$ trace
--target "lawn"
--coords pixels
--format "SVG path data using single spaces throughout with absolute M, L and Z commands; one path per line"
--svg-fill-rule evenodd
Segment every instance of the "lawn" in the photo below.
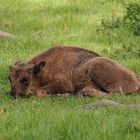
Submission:
M 100 108 L 91 110 L 78 109 L 74 107 L 87 103 L 94 102 L 100 98 L 93 97 L 65 97 L 67 98 L 55 97 L 41 98 L 33 96 L 29 98 L 19 99 L 13 99 L 9 96 L 10 84 L 8 80 L 9 66 L 19 59 L 24 61 L 28 60 L 39 53 L 55 45 L 71 45 L 78 46 L 92 50 L 100 54 L 114 59 L 140 75 L 140 36 L 136 36 L 130 31 L 121 27 L 113 29 L 103 28 L 102 23 L 106 19 L 111 22 L 112 20 L 124 16 L 126 5 L 131 2 L 138 2 L 138 0 L 0 0 L 0 30 L 11 33 L 17 37 L 16 39 L 0 39 L 0 79 L 1 83 L 0 94 L 0 140 L 60 140 L 136 140 L 140 140 L 140 110 L 136 109 L 114 109 L 110 107 Z M 124 96 L 118 96 L 106 97 L 109 99 L 125 104 L 140 103 L 140 96 L 135 94 L 134 95 Z

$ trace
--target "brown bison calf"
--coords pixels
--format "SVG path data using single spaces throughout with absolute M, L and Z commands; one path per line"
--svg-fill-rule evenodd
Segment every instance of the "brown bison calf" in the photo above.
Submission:
M 131 71 L 116 62 L 112 60 L 107 58 L 101 57 L 97 54 L 91 51 L 85 49 L 74 47 L 67 47 L 61 46 L 59 47 L 54 47 L 43 53 L 35 57 L 29 61 L 25 63 L 20 62 L 16 62 L 11 68 L 9 77 L 11 84 L 11 95 L 16 97 L 19 96 L 25 96 L 28 92 L 33 91 L 35 92 L 37 96 L 44 96 L 53 95 L 59 93 L 63 94 L 64 93 L 68 93 L 76 95 L 102 96 L 111 95 L 114 93 L 121 93 L 119 94 L 125 93 L 138 92 L 140 89 L 140 78 Z

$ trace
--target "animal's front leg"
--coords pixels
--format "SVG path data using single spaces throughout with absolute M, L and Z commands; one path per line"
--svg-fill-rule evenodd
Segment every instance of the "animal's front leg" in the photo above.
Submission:
M 92 87 L 86 87 L 84 88 L 75 94 L 78 96 L 82 96 L 80 95 L 87 96 L 91 96 L 102 97 L 110 95 L 111 94 L 108 94 L 99 90 L 96 89 Z
M 69 97 L 72 95 L 69 93 L 62 93 L 64 94 L 59 93 L 53 94 L 51 90 L 47 89 L 45 90 L 44 88 L 36 91 L 36 95 L 39 97 L 51 97 L 49 96 L 56 97 Z
M 38 87 L 35 92 L 36 92 L 36 95 L 40 97 L 45 97 L 48 96 L 46 97 L 53 95 L 54 93 L 54 91 L 58 83 L 56 82 L 53 83 L 42 87 Z
M 58 95 L 58 93 L 64 93 L 64 90 L 63 85 L 65 85 L 60 82 L 55 82 L 53 83 L 52 83 L 43 87 L 38 88 L 37 92 L 36 90 L 36 95 L 39 96 L 43 96 L 41 97 L 46 96 L 51 96 Z

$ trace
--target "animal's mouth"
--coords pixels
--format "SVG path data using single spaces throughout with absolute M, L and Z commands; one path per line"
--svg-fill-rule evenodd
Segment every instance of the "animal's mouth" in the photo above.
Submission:
M 25 95 L 24 95 L 20 93 L 15 95 L 11 95 L 14 99 L 21 98 L 19 97 L 24 98 L 27 96 Z
M 34 95 L 34 92 L 27 92 L 26 94 L 24 93 L 12 94 L 10 93 L 11 96 L 15 99 L 22 97 L 20 98 L 29 98 Z

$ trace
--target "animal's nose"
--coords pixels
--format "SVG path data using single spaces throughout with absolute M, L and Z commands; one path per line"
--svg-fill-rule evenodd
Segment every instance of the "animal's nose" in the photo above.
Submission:
M 15 89 L 13 87 L 10 92 L 10 96 L 14 97 L 15 98 L 19 97 L 18 96 L 18 94 L 17 94 Z

